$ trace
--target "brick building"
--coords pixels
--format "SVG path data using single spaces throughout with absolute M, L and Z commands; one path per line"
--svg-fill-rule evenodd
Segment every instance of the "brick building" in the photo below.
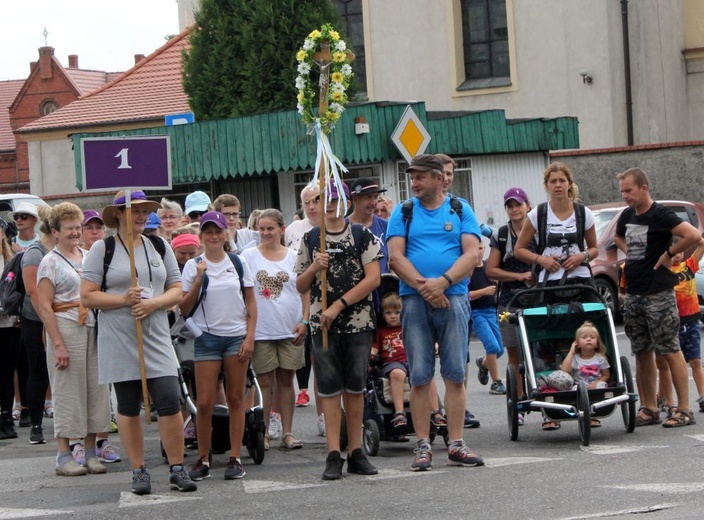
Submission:
M 29 192 L 29 164 L 26 141 L 14 132 L 19 128 L 70 103 L 108 83 L 121 74 L 80 69 L 77 55 L 70 55 L 68 68 L 64 67 L 54 55 L 54 48 L 48 46 L 39 48 L 39 61 L 30 63 L 30 72 L 28 78 L 0 82 L 0 192 Z M 136 55 L 134 60 L 139 61 L 144 56 Z

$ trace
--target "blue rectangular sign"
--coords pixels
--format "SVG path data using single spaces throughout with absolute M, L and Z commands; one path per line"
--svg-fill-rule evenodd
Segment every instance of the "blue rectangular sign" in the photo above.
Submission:
M 188 112 L 184 113 L 165 115 L 165 126 L 172 126 L 184 124 L 191 124 L 195 122 L 194 112 Z
M 144 189 L 171 189 L 171 173 L 170 140 L 169 136 L 140 136 L 132 137 L 86 138 L 81 141 L 83 191 L 102 191 L 127 188 Z

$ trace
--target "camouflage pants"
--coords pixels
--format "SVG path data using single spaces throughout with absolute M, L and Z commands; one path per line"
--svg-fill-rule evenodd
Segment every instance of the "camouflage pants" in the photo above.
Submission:
M 630 338 L 633 354 L 637 355 L 644 352 L 653 351 L 658 354 L 666 354 L 679 351 L 679 315 L 674 290 L 666 290 L 654 294 L 644 295 L 627 294 L 625 299 L 624 308 L 625 333 Z

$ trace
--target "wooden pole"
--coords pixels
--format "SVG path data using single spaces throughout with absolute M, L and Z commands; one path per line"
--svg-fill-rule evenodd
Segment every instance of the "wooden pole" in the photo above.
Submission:
M 151 410 L 146 376 L 142 324 L 140 319 L 136 319 L 136 327 L 138 354 L 139 358 L 141 381 L 146 423 L 151 424 Z M 131 207 L 131 190 L 126 188 L 125 192 L 126 208 L 125 216 L 127 227 L 127 239 L 130 265 L 131 283 L 132 288 L 138 286 L 134 256 L 134 246 L 133 229 Z
M 321 50 L 314 54 L 313 58 L 320 66 L 319 117 L 323 117 L 328 108 L 329 76 L 329 65 L 332 60 L 329 41 L 325 41 L 321 43 Z M 325 156 L 322 156 L 319 168 L 319 183 L 320 199 L 319 203 L 320 225 L 320 253 L 326 253 L 326 225 L 325 221 L 326 207 L 326 180 L 328 176 L 328 166 Z M 327 295 L 327 269 L 323 269 L 321 275 L 322 310 L 326 311 L 328 306 Z M 324 351 L 328 349 L 328 328 L 322 328 L 322 342 Z

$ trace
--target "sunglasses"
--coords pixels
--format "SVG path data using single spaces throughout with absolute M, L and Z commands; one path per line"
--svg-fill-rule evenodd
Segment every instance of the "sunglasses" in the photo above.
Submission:
M 193 219 L 196 218 L 201 217 L 201 216 L 206 213 L 203 211 L 193 211 L 189 213 L 188 214 L 189 218 Z
M 26 214 L 17 214 L 13 215 L 13 220 L 15 221 L 24 220 L 22 221 L 29 219 L 30 217 L 30 215 Z
M 315 203 L 316 204 L 320 202 L 320 195 L 317 196 L 309 199 L 305 201 L 305 204 Z

